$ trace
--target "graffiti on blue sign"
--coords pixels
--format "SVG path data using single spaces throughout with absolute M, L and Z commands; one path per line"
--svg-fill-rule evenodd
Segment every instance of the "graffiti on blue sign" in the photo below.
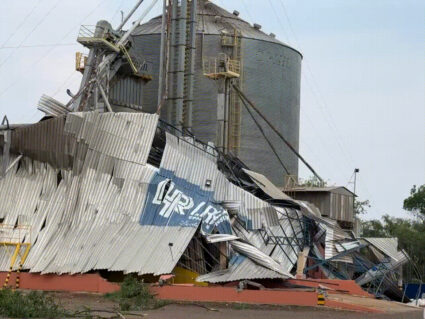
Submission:
M 173 172 L 161 169 L 152 179 L 148 187 L 148 192 L 143 211 L 140 218 L 140 224 L 145 225 L 170 226 L 197 227 L 201 224 L 201 230 L 205 233 L 210 233 L 215 229 L 220 233 L 232 234 L 228 212 L 219 205 L 213 202 L 213 192 L 203 190 L 198 186 L 188 182 L 181 178 L 176 177 Z

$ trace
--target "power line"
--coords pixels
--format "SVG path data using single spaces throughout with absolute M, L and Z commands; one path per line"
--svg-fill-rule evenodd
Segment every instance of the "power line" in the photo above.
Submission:
M 253 16 L 252 15 L 248 7 L 245 2 L 245 0 L 243 0 L 241 1 L 252 23 L 253 22 L 254 22 Z
M 287 41 L 289 41 L 289 37 L 287 33 L 286 32 L 286 28 L 285 28 L 283 23 L 279 15 L 278 15 L 276 10 L 271 0 L 268 0 L 269 3 L 276 18 L 280 25 L 285 36 Z
M 241 99 L 243 98 L 269 126 L 279 137 L 290 150 L 301 160 L 318 179 L 323 183 L 323 179 L 319 176 L 313 168 L 289 142 L 271 123 L 261 112 L 246 96 L 240 89 L 239 87 L 234 84 L 231 86 L 236 90 L 238 94 Z
M 122 0 L 120 4 L 118 6 L 111 18 L 111 23 L 119 12 L 123 5 L 125 1 L 126 0 Z
M 281 165 L 285 171 L 287 175 L 291 175 L 289 171 L 279 156 L 275 148 L 268 138 L 267 137 L 263 129 L 256 119 L 255 118 L 253 114 L 249 108 L 245 100 L 240 97 L 242 96 L 239 96 L 240 99 L 245 107 L 245 108 L 251 117 L 254 122 L 261 133 L 263 137 L 266 141 L 274 154 Z
M 39 59 L 32 64 L 32 68 L 33 67 L 37 65 L 42 61 L 48 57 L 48 55 L 57 47 L 52 47 L 47 50 Z M 78 25 L 82 25 L 80 24 L 88 17 L 96 11 L 105 0 L 100 0 L 96 6 L 82 19 L 79 21 Z M 0 98 L 4 94 L 12 87 L 22 80 L 18 79 L 12 83 L 7 87 L 1 91 L 0 92 Z M 73 32 L 75 31 L 75 27 L 73 26 L 62 38 L 61 40 L 63 40 L 67 37 Z
M 61 0 L 58 0 L 42 17 L 38 22 L 32 29 L 24 38 L 19 44 L 18 47 L 22 46 L 24 43 L 33 33 L 45 20 L 61 2 Z M 11 56 L 15 53 L 16 49 L 16 47 L 0 64 L 0 69 Z
M 67 84 L 77 72 L 74 70 L 73 70 L 60 85 L 52 95 L 52 97 L 55 97 L 58 93 L 59 95 L 59 93 L 66 84 L 67 86 Z
M 316 102 L 324 115 L 326 121 L 331 130 L 335 132 L 336 139 L 338 146 L 350 164 L 354 167 L 354 162 L 350 152 L 343 146 L 344 142 L 334 122 L 333 118 L 331 114 L 326 111 L 327 104 L 321 91 L 316 81 L 309 63 L 308 64 L 308 60 L 304 59 L 304 64 L 306 65 L 306 69 L 310 74 L 313 85 L 311 85 L 308 81 L 306 74 L 303 71 L 304 78 L 307 81 L 311 91 L 315 95 Z M 295 32 L 288 13 L 283 0 L 279 1 L 289 26 L 289 28 L 294 38 L 296 44 L 299 49 L 301 48 L 298 38 Z M 367 186 L 364 182 L 360 182 L 368 197 L 372 198 L 371 194 Z M 314 91 L 313 86 L 314 85 L 322 101 L 322 108 L 320 105 L 319 99 Z
M 339 132 L 330 113 L 326 111 L 327 105 L 314 76 L 308 60 L 304 60 L 304 63 L 306 66 L 311 78 L 311 85 L 305 73 L 304 74 L 304 79 L 309 83 L 307 83 L 310 87 L 310 89 L 315 96 L 316 102 L 324 116 L 325 119 L 330 129 L 335 132 L 336 139 L 338 146 L 348 161 L 354 166 L 354 162 L 351 154 L 348 154 L 342 144 L 343 142 Z M 287 11 L 283 0 L 280 0 L 279 2 L 281 6 L 288 24 L 290 30 L 297 46 L 301 49 L 301 47 L 296 34 L 293 27 Z M 313 87 L 313 86 L 316 87 L 316 92 Z M 321 104 L 319 99 L 321 98 Z
M 64 46 L 73 46 L 80 45 L 77 43 L 55 43 L 53 44 L 37 44 L 31 45 L 13 46 L 6 46 L 0 47 L 0 50 L 5 49 L 14 49 L 33 48 L 51 47 Z
M 42 1 L 43 0 L 39 0 L 30 11 L 24 18 L 21 22 L 14 30 L 9 36 L 2 44 L 0 47 L 0 48 L 4 48 L 6 43 L 16 34 L 25 23 L 35 10 Z

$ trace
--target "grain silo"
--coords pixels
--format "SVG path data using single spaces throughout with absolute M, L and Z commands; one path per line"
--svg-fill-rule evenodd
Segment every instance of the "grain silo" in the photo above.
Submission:
M 224 56 L 235 62 L 238 74 L 232 81 L 237 83 L 243 91 L 262 111 L 268 118 L 298 151 L 299 144 L 300 88 L 300 76 L 302 55 L 296 50 L 277 40 L 273 34 L 265 34 L 257 24 L 252 25 L 240 18 L 237 11 L 230 13 L 211 2 L 198 1 L 197 14 L 193 107 L 191 131 L 198 138 L 206 142 L 211 141 L 217 143 L 218 121 L 217 103 L 218 99 L 219 82 L 204 75 L 210 72 L 205 69 Z M 227 146 L 229 151 L 235 154 L 252 169 L 267 175 L 275 184 L 283 185 L 285 172 L 261 134 L 251 117 L 247 112 L 235 93 L 231 91 L 228 96 L 229 101 L 228 120 L 226 124 L 228 128 Z M 132 34 L 132 52 L 144 58 L 150 66 L 153 80 L 142 86 L 140 98 L 143 111 L 156 112 L 158 104 L 158 79 L 160 52 L 161 26 L 161 17 L 159 16 L 138 27 Z M 267 136 L 276 147 L 280 157 L 291 175 L 298 175 L 298 159 L 266 125 L 260 120 Z M 172 123 L 165 105 L 160 115 Z

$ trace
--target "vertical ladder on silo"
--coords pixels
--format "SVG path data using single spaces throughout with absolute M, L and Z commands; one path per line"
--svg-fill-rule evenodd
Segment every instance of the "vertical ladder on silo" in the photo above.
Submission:
M 233 154 L 238 155 L 240 146 L 241 128 L 241 103 L 236 92 L 232 89 L 230 92 L 229 122 L 229 149 Z M 239 78 L 233 79 L 233 83 L 241 87 L 243 74 L 242 69 L 242 63 L 241 40 L 241 35 L 240 30 L 234 29 L 233 36 L 233 41 L 232 59 L 239 62 L 240 68 L 240 74 Z

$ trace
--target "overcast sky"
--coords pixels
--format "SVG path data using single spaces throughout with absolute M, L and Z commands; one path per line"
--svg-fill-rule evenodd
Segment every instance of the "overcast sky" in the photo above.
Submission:
M 279 39 L 300 50 L 304 55 L 301 97 L 301 124 L 300 151 L 329 183 L 353 187 L 349 182 L 355 167 L 359 168 L 357 191 L 361 199 L 369 199 L 373 205 L 365 219 L 378 218 L 385 213 L 395 216 L 406 216 L 402 209 L 402 200 L 409 195 L 412 184 L 425 184 L 425 33 L 424 22 L 425 0 L 398 0 L 219 0 L 214 2 L 230 11 L 237 9 L 244 20 L 261 24 L 264 31 L 275 33 Z M 36 122 L 43 115 L 36 110 L 36 105 L 43 92 L 64 102 L 68 100 L 65 91 L 68 87 L 75 92 L 81 77 L 75 70 L 75 51 L 85 51 L 76 41 L 79 25 L 84 24 L 94 25 L 98 19 L 109 19 L 116 27 L 120 20 L 120 10 L 129 11 L 136 0 L 0 0 L 0 117 L 6 114 L 12 123 Z M 309 177 L 308 172 L 300 163 L 300 176 Z M 149 17 L 160 13 L 161 9 L 158 4 Z

